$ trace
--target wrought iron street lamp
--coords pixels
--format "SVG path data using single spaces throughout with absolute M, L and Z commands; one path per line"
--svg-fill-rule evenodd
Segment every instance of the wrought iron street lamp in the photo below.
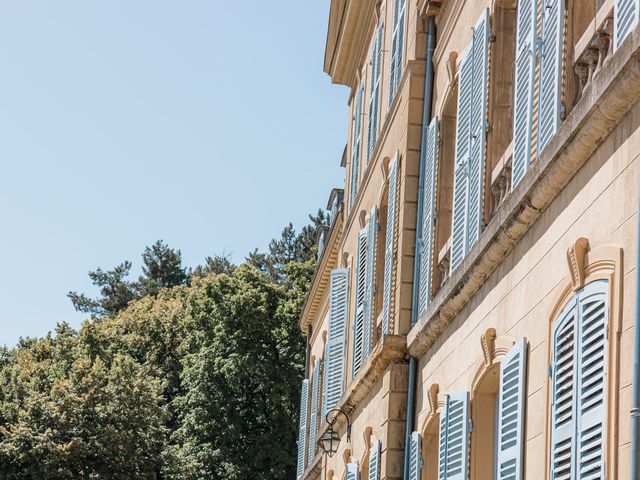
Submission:
M 340 441 L 340 436 L 334 428 L 334 426 L 339 416 L 342 415 L 345 417 L 347 424 L 347 441 L 350 441 L 351 427 L 350 419 L 345 412 L 339 409 L 333 409 L 326 414 L 326 420 L 329 426 L 329 427 L 318 440 L 318 444 L 322 451 L 326 453 L 331 457 L 337 452 Z

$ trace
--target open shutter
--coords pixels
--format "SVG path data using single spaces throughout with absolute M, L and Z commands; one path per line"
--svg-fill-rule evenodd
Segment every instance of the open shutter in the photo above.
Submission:
M 326 398 L 326 412 L 335 407 L 343 392 L 344 384 L 345 349 L 348 296 L 348 283 L 349 269 L 336 269 L 331 272 L 330 287 L 330 323 L 328 339 L 329 356 L 326 370 L 327 380 L 327 388 L 324 394 Z
M 379 114 L 380 82 L 381 75 L 382 45 L 384 29 L 384 23 L 381 17 L 374 38 L 374 44 L 370 61 L 371 67 L 371 77 L 369 106 L 367 142 L 367 162 L 368 162 L 375 147 L 377 139 L 378 122 Z
M 424 172 L 421 229 L 421 240 L 419 246 L 420 269 L 419 273 L 418 308 L 418 318 L 425 311 L 430 299 L 433 246 L 435 211 L 435 197 L 437 178 L 437 167 L 439 140 L 439 126 L 437 117 L 433 117 L 426 132 Z
M 604 434 L 604 424 L 606 409 L 606 383 L 608 348 L 608 318 L 607 281 L 597 281 L 587 285 L 579 294 L 579 329 L 580 333 L 578 363 L 578 402 L 577 406 L 578 428 L 577 457 L 578 474 L 576 478 L 583 480 L 600 479 L 605 477 L 603 452 Z
M 326 415 L 328 411 L 327 397 L 328 385 L 328 367 L 330 363 L 329 360 L 330 355 L 328 337 L 324 349 L 324 354 L 322 362 L 322 381 L 321 404 L 321 417 L 319 422 L 321 426 L 326 420 Z
M 446 480 L 446 471 L 447 449 L 447 429 L 449 405 L 449 397 L 445 395 L 445 403 L 442 414 L 441 413 L 439 424 L 439 440 L 438 463 L 438 480 Z
M 386 334 L 390 333 L 390 318 L 392 297 L 394 293 L 392 288 L 393 282 L 394 239 L 395 235 L 397 192 L 398 154 L 396 154 L 391 164 L 389 176 L 388 206 L 387 215 L 387 226 L 385 248 L 383 291 L 382 333 Z
M 393 15 L 392 46 L 390 72 L 390 79 L 389 104 L 391 104 L 397 91 L 402 74 L 404 38 L 404 22 L 406 6 L 406 0 L 393 0 Z
M 346 480 L 359 480 L 359 475 L 358 464 L 356 463 L 348 463 L 346 466 Z
M 367 238 L 367 260 L 366 277 L 365 300 L 364 332 L 363 337 L 363 363 L 365 362 L 372 350 L 372 344 L 374 324 L 374 305 L 375 283 L 375 266 L 376 246 L 378 225 L 377 220 L 377 209 L 375 206 L 371 211 L 369 219 Z
M 419 432 L 414 431 L 411 435 L 409 442 L 409 480 L 420 480 L 421 476 L 422 463 L 421 454 L 421 437 Z
M 313 370 L 312 379 L 311 408 L 309 426 L 309 436 L 308 459 L 307 463 L 310 464 L 314 459 L 316 451 L 316 435 L 318 427 L 318 408 L 320 389 L 320 374 L 321 364 L 320 359 L 316 359 Z
M 564 309 L 554 327 L 552 339 L 552 393 L 551 420 L 552 437 L 551 452 L 551 479 L 556 480 L 573 479 L 572 473 L 575 455 L 574 439 L 575 433 L 575 401 L 576 393 L 575 370 L 576 355 L 577 305 L 575 299 Z
M 542 39 L 540 63 L 540 76 L 538 134 L 538 152 L 542 151 L 559 126 L 561 110 L 560 104 L 563 42 L 564 20 L 564 0 L 543 0 L 542 17 Z
M 473 63 L 473 71 L 470 126 L 469 126 L 471 137 L 470 141 L 469 164 L 468 204 L 467 241 L 466 252 L 475 243 L 484 227 L 484 204 L 483 199 L 484 193 L 485 163 L 486 124 L 488 61 L 489 27 L 489 9 L 485 10 L 473 29 L 473 45 L 472 49 Z
M 516 49 L 514 99 L 513 150 L 512 173 L 512 188 L 516 186 L 529 168 L 531 152 L 531 141 L 535 69 L 535 36 L 536 14 L 536 0 L 518 0 L 516 31 L 517 29 Z
M 353 132 L 351 165 L 350 186 L 350 201 L 349 208 L 351 208 L 358 189 L 359 173 L 361 153 L 361 130 L 362 116 L 363 92 L 364 87 L 362 81 L 357 89 L 355 101 L 355 114 Z
M 520 480 L 524 479 L 523 466 L 525 406 L 526 399 L 525 395 L 526 373 L 526 339 L 523 338 L 508 352 L 501 364 L 499 397 L 498 429 L 497 480 Z
M 469 393 L 465 391 L 456 391 L 446 396 L 445 408 L 440 420 L 439 462 L 438 475 L 438 480 L 468 480 L 469 437 L 470 431 L 469 402 Z
M 301 477 L 304 471 L 305 466 L 306 450 L 307 428 L 308 402 L 308 395 L 309 383 L 308 379 L 303 379 L 301 392 L 299 425 L 298 446 L 297 469 L 297 478 Z
M 626 37 L 636 25 L 637 25 L 640 7 L 638 0 L 615 0 L 614 11 L 614 48 L 618 48 Z
M 454 188 L 452 223 L 451 272 L 461 263 L 466 253 L 467 219 L 468 173 L 470 142 L 470 121 L 473 69 L 473 57 L 470 46 L 463 55 L 459 68 L 459 79 L 457 107 L 455 155 Z
M 365 312 L 365 298 L 366 282 L 367 260 L 367 239 L 368 229 L 365 227 L 359 234 L 358 241 L 355 295 L 355 310 L 354 321 L 352 376 L 355 377 L 363 362 L 363 343 Z
M 369 452 L 369 465 L 368 480 L 380 480 L 380 463 L 381 445 L 380 441 L 376 440 L 374 444 L 371 448 Z

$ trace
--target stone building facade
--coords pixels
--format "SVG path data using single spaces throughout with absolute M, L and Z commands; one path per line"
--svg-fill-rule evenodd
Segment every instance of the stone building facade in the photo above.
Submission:
M 350 87 L 348 141 L 342 161 L 346 174 L 345 187 L 330 192 L 328 224 L 318 232 L 318 266 L 299 321 L 308 338 L 307 367 L 301 395 L 298 479 L 572 479 L 629 478 L 632 456 L 631 419 L 633 372 L 640 135 L 640 3 L 636 0 L 331 0 L 324 68 L 334 82 Z M 336 453 L 330 457 L 317 447 L 317 441 L 331 427 L 341 437 Z

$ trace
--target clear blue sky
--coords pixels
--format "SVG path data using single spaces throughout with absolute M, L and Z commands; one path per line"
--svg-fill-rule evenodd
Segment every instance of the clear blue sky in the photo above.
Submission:
M 346 88 L 332 85 L 322 69 L 329 0 L 232 1 L 196 0 L 18 0 L 0 2 L 0 268 L 0 344 L 13 344 L 21 336 L 42 336 L 63 320 L 77 327 L 85 316 L 75 312 L 65 294 L 71 290 L 95 294 L 86 273 L 99 266 L 109 268 L 126 259 L 133 261 L 137 277 L 142 249 L 159 238 L 182 251 L 184 264 L 194 267 L 208 255 L 227 252 L 238 262 L 254 247 L 264 249 L 290 220 L 298 227 L 306 222 L 306 215 L 326 203 L 330 188 L 344 184 L 344 172 L 339 164 L 347 133 Z

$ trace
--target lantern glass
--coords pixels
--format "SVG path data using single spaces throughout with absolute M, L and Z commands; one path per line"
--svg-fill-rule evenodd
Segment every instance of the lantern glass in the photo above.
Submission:
M 319 438 L 318 443 L 321 449 L 331 457 L 336 453 L 340 442 L 340 438 L 337 432 L 332 428 L 330 428 Z

